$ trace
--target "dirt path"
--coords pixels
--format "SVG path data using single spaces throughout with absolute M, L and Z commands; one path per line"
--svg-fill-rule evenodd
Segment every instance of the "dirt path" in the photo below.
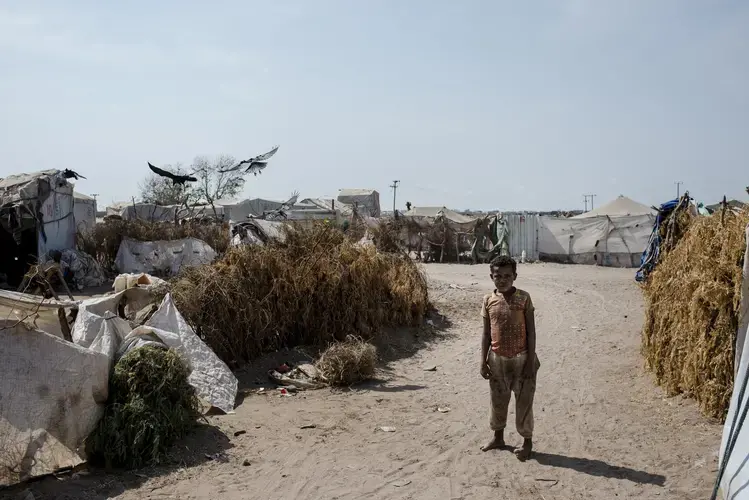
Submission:
M 433 299 L 453 324 L 415 355 L 389 362 L 383 373 L 384 381 L 345 391 L 322 390 L 288 397 L 248 396 L 233 415 L 209 418 L 222 432 L 207 429 L 187 442 L 183 467 L 121 475 L 89 474 L 62 481 L 46 480 L 32 486 L 39 498 L 204 499 L 500 499 L 707 499 L 715 473 L 721 427 L 700 417 L 692 401 L 665 398 L 643 369 L 638 347 L 643 305 L 630 270 L 541 264 L 520 266 L 518 286 L 532 293 L 537 312 L 539 355 L 542 363 L 536 398 L 535 459 L 520 464 L 510 452 L 481 453 L 478 447 L 488 439 L 488 384 L 478 376 L 479 315 L 480 298 L 491 287 L 483 266 L 428 265 Z M 508 428 L 509 443 L 519 444 L 520 438 Z M 392 434 L 375 430 L 382 425 L 396 427 Z M 437 406 L 451 409 L 446 414 L 436 411 Z M 316 428 L 300 429 L 310 423 Z M 423 370 L 436 365 L 436 371 Z

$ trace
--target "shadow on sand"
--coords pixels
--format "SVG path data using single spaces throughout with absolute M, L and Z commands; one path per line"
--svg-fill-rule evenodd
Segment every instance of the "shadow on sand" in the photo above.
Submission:
M 178 469 L 191 468 L 211 460 L 224 461 L 226 452 L 233 447 L 228 436 L 215 427 L 201 424 L 196 427 L 195 431 L 176 445 L 169 454 L 167 464 L 132 471 L 110 470 L 94 468 L 83 465 L 71 473 L 34 479 L 5 489 L 0 488 L 0 498 L 22 498 L 30 491 L 36 500 L 71 500 L 81 498 L 92 500 L 104 500 L 120 495 L 126 491 L 137 488 L 150 479 L 170 474 Z
M 662 486 L 665 484 L 665 476 L 629 468 L 611 465 L 603 461 L 599 460 L 565 456 L 563 455 L 540 452 L 534 452 L 530 460 L 534 460 L 540 464 L 552 467 L 564 468 L 569 469 L 592 476 L 628 480 L 635 483 Z

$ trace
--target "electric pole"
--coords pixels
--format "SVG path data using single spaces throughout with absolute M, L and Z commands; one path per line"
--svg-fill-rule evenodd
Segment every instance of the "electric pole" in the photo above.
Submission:
M 393 184 L 389 186 L 393 189 L 393 214 L 394 218 L 397 218 L 396 203 L 396 193 L 398 185 L 401 182 L 398 180 L 393 180 Z
M 590 200 L 591 206 L 591 210 L 595 209 L 594 208 L 594 197 L 598 195 L 595 194 L 584 194 L 585 210 L 586 213 L 588 211 L 587 204 L 589 198 Z
M 680 186 L 684 183 L 681 181 L 676 181 L 675 183 L 677 187 L 677 199 L 681 198 L 680 197 Z

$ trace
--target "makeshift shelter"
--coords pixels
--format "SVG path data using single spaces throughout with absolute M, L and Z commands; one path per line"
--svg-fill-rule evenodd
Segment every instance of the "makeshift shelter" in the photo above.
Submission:
M 642 254 L 648 245 L 655 218 L 655 210 L 621 195 L 615 200 L 596 209 L 572 218 L 540 217 L 538 248 L 540 259 L 565 263 L 592 264 L 614 267 L 639 267 Z
M 358 213 L 372 217 L 381 217 L 380 200 L 380 195 L 376 190 L 368 189 L 341 189 L 338 194 L 337 201 L 346 205 L 356 206 Z
M 96 200 L 93 198 L 77 192 L 74 192 L 74 214 L 76 229 L 80 232 L 92 230 L 96 222 Z
M 417 258 L 421 257 L 421 251 L 428 251 L 427 257 L 444 263 L 446 257 L 450 261 L 455 260 L 459 261 L 461 254 L 470 252 L 474 241 L 474 237 L 478 224 L 478 219 L 460 214 L 446 207 L 413 207 L 401 216 L 406 223 L 403 232 L 402 237 L 406 242 L 408 249 L 417 251 Z
M 73 194 L 73 187 L 59 170 L 46 170 L 34 173 L 14 175 L 0 180 L 0 270 L 0 274 L 4 274 L 9 284 L 18 285 L 30 266 L 44 259 L 48 251 L 75 248 L 75 237 L 76 233 Z
M 177 209 L 173 206 L 164 206 L 142 203 L 138 203 L 118 202 L 111 205 L 106 208 L 106 216 L 118 216 L 125 220 L 141 220 L 151 222 L 174 222 L 176 217 Z

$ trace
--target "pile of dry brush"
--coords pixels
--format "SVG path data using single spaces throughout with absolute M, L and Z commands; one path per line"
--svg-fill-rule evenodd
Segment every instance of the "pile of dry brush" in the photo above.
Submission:
M 289 231 L 285 242 L 261 246 L 246 246 L 232 249 L 214 264 L 186 269 L 173 283 L 172 294 L 180 311 L 217 355 L 232 366 L 285 346 L 323 344 L 345 340 L 350 334 L 372 339 L 383 327 L 419 326 L 428 310 L 427 280 L 416 264 L 404 255 L 378 253 L 372 248 L 360 246 L 348 239 L 341 230 L 330 225 L 321 224 L 308 229 Z
M 78 249 L 94 257 L 106 270 L 113 271 L 115 258 L 121 242 L 125 238 L 141 241 L 147 241 L 174 240 L 186 238 L 196 238 L 205 242 L 213 248 L 217 253 L 222 254 L 227 251 L 230 241 L 228 225 L 222 224 L 198 224 L 194 223 L 176 224 L 169 222 L 152 222 L 140 220 L 125 220 L 113 219 L 95 225 L 91 231 L 79 233 L 77 243 Z
M 655 374 L 658 382 L 671 395 L 682 393 L 696 399 L 705 415 L 723 420 L 729 406 L 733 385 L 734 344 L 737 328 L 742 279 L 742 268 L 745 249 L 745 228 L 749 219 L 749 212 L 733 213 L 729 211 L 722 217 L 720 213 L 707 217 L 693 217 L 684 212 L 677 214 L 678 231 L 682 237 L 661 255 L 659 263 L 643 286 L 647 307 L 642 339 L 642 347 L 648 368 Z

